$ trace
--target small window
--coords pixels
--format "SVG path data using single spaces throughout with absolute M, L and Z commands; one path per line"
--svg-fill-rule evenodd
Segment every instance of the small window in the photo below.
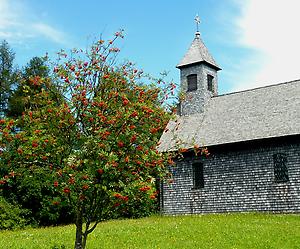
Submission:
M 192 74 L 187 76 L 187 81 L 188 87 L 187 91 L 193 91 L 197 90 L 197 76 L 196 74 Z
M 278 153 L 273 155 L 274 167 L 274 172 L 275 182 L 285 182 L 289 181 L 287 165 L 287 158 L 285 154 L 281 153 Z
M 199 162 L 196 162 L 192 164 L 193 170 L 193 188 L 195 189 L 204 188 L 204 182 L 203 167 L 203 163 Z
M 181 115 L 181 103 L 180 101 L 177 105 L 177 114 L 180 115 Z
M 208 89 L 209 91 L 213 91 L 213 81 L 214 77 L 213 76 L 208 74 L 207 77 L 207 83 Z

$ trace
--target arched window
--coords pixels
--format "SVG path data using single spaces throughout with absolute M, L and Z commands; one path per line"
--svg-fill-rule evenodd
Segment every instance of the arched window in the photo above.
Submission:
M 190 74 L 192 75 L 188 75 L 187 78 L 187 82 L 188 88 L 187 86 L 187 91 L 193 91 L 197 90 L 197 75 L 195 74 Z

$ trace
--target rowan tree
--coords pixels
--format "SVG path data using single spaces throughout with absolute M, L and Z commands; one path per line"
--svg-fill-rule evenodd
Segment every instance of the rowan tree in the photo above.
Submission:
M 99 222 L 106 219 L 116 213 L 123 213 L 130 212 L 128 202 L 145 198 L 155 202 L 157 192 L 154 186 L 157 177 L 164 177 L 166 173 L 166 162 L 169 158 L 168 154 L 161 154 L 156 149 L 159 138 L 169 119 L 170 115 L 161 104 L 166 98 L 167 91 L 171 91 L 175 88 L 174 84 L 162 86 L 162 79 L 150 84 L 143 81 L 143 72 L 128 62 L 119 66 L 115 66 L 115 56 L 119 53 L 119 49 L 115 47 L 116 40 L 123 37 L 122 32 L 117 32 L 112 40 L 107 41 L 101 40 L 94 43 L 88 51 L 74 50 L 71 56 L 61 50 L 59 54 L 59 63 L 55 65 L 53 71 L 56 77 L 52 80 L 37 76 L 31 79 L 24 87 L 25 92 L 30 93 L 30 104 L 18 121 L 4 119 L 0 121 L 1 149 L 1 162 L 5 174 L 0 183 L 3 188 L 8 188 L 14 184 L 17 178 L 28 177 L 39 174 L 45 174 L 49 175 L 45 183 L 53 189 L 53 195 L 51 201 L 54 207 L 67 203 L 74 206 L 76 231 L 75 249 L 85 248 L 88 234 L 94 230 Z M 15 133 L 13 128 L 17 125 L 22 126 L 22 131 Z M 57 89 L 57 94 L 52 90 Z

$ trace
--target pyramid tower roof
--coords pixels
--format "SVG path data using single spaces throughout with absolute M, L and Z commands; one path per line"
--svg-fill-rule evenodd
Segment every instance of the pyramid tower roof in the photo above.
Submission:
M 196 32 L 195 37 L 187 52 L 184 56 L 180 63 L 175 67 L 180 68 L 189 65 L 197 63 L 206 63 L 212 66 L 217 70 L 221 70 L 221 69 L 217 64 L 214 59 L 210 54 L 207 48 L 203 42 L 200 36 L 200 32 Z

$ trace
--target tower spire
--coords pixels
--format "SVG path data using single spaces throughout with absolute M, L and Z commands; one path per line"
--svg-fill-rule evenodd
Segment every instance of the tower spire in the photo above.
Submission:
M 194 18 L 196 25 L 196 33 L 199 33 L 199 25 L 201 21 L 200 22 L 200 18 L 198 14 L 197 14 L 195 18 Z
M 195 37 L 190 47 L 180 62 L 176 67 L 179 68 L 187 66 L 196 63 L 206 63 L 213 67 L 217 70 L 221 69 L 217 64 L 214 59 L 210 54 L 208 50 L 202 40 L 200 36 L 199 25 L 201 23 L 198 13 L 194 19 L 194 20 L 196 24 L 196 28 Z
M 189 48 L 180 62 L 177 66 L 180 70 L 181 89 L 186 92 L 186 98 L 180 101 L 180 105 L 178 107 L 178 111 L 179 115 L 189 115 L 203 113 L 205 107 L 208 103 L 211 97 L 216 96 L 218 93 L 217 72 L 222 69 L 219 67 L 201 39 L 199 29 L 200 19 L 198 15 L 194 19 L 196 26 L 195 38 Z

